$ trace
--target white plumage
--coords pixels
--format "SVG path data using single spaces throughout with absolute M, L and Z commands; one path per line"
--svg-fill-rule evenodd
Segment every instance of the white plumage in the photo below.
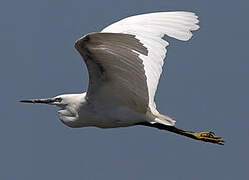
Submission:
M 188 12 L 159 12 L 129 17 L 112 24 L 104 29 L 99 33 L 92 33 L 85 36 L 76 41 L 75 46 L 83 58 L 88 70 L 89 76 L 89 83 L 87 92 L 79 94 L 71 94 L 61 95 L 51 98 L 41 99 L 23 100 L 20 102 L 35 103 L 45 103 L 59 106 L 61 108 L 58 112 L 60 120 L 69 127 L 80 127 L 93 126 L 103 128 L 125 127 L 129 126 L 140 125 L 147 126 L 170 131 L 190 138 L 223 145 L 224 142 L 221 137 L 216 136 L 211 132 L 203 132 L 197 133 L 176 128 L 175 121 L 171 118 L 161 114 L 157 111 L 154 99 L 167 50 L 168 42 L 162 39 L 165 35 L 171 37 L 184 41 L 189 40 L 192 36 L 191 32 L 198 29 L 198 18 L 194 13 Z
M 162 70 L 163 63 L 167 50 L 168 42 L 162 39 L 165 35 L 174 38 L 185 41 L 189 40 L 192 36 L 191 32 L 198 29 L 198 18 L 194 13 L 188 12 L 159 12 L 129 17 L 112 24 L 103 29 L 100 33 L 93 33 L 85 36 L 76 41 L 75 47 L 82 56 L 87 66 L 89 74 L 89 81 L 88 92 L 79 94 L 60 95 L 53 98 L 44 99 L 24 100 L 22 102 L 44 103 L 56 105 L 60 107 L 59 116 L 62 122 L 71 127 L 95 126 L 104 128 L 121 127 L 136 125 L 143 122 L 158 123 L 170 126 L 174 126 L 175 122 L 172 118 L 161 114 L 157 111 L 154 99 L 157 87 Z

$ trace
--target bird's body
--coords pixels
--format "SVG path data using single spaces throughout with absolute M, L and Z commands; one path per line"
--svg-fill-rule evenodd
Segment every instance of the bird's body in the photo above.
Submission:
M 69 105 L 69 107 L 65 106 L 65 107 L 61 106 L 61 108 L 58 112 L 59 118 L 63 123 L 70 127 L 76 128 L 81 127 L 93 126 L 101 128 L 108 128 L 125 127 L 134 125 L 134 124 L 146 121 L 149 118 L 144 114 L 138 113 L 126 107 L 118 106 L 114 103 L 97 103 L 93 104 L 87 101 L 86 96 L 86 93 L 78 94 L 62 95 L 65 99 L 67 95 L 70 99 L 71 102 L 73 97 L 78 101 L 72 101 L 75 103 Z
M 154 100 L 155 95 L 167 50 L 168 42 L 162 38 L 166 35 L 184 41 L 189 40 L 192 36 L 191 31 L 199 29 L 198 18 L 194 13 L 188 12 L 159 12 L 129 17 L 112 24 L 103 29 L 100 33 L 91 33 L 82 37 L 76 41 L 75 47 L 83 58 L 88 70 L 89 76 L 89 84 L 87 92 L 79 94 L 74 94 L 60 95 L 53 98 L 44 99 L 24 100 L 21 102 L 43 103 L 56 105 L 61 108 L 58 112 L 60 120 L 69 127 L 79 127 L 94 126 L 102 128 L 109 128 L 124 127 L 138 125 L 148 126 L 171 131 L 192 138 L 219 144 L 223 144 L 223 140 L 209 132 L 200 133 L 196 133 L 185 131 L 175 128 L 175 120 L 158 112 Z

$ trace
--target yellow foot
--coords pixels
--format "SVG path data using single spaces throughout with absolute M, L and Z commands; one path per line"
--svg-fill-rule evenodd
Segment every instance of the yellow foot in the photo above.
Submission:
M 202 132 L 198 133 L 190 133 L 194 136 L 195 136 L 196 139 L 199 140 L 212 143 L 222 145 L 224 145 L 224 141 L 221 137 L 215 136 L 216 135 L 212 132 Z

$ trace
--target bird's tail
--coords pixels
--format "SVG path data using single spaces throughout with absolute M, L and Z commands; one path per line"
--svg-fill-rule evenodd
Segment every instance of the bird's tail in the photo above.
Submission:
M 154 124 L 152 123 L 157 123 L 169 126 L 174 126 L 176 121 L 172 118 L 168 116 L 161 114 L 155 109 L 154 109 L 147 111 L 147 116 L 152 117 L 153 119 L 153 121 L 151 122 L 150 120 L 150 124 L 151 123 Z
M 166 125 L 170 126 L 174 126 L 176 121 L 172 118 L 168 116 L 164 115 L 163 115 L 159 113 L 159 114 L 156 115 L 155 122 Z

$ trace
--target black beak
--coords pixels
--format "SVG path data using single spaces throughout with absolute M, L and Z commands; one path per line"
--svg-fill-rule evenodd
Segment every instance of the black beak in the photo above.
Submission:
M 46 99 L 34 99 L 24 100 L 20 100 L 20 102 L 27 103 L 37 103 L 50 104 L 56 101 L 55 100 L 54 98 L 48 98 Z

